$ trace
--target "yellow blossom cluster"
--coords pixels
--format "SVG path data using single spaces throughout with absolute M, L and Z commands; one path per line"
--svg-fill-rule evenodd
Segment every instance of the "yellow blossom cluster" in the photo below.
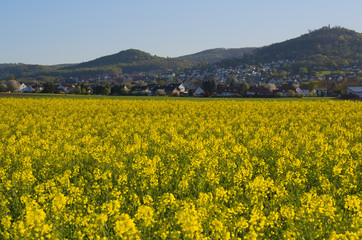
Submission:
M 218 100 L 207 101 L 100 99 L 22 99 L 0 98 L 0 239 L 362 239 L 362 102 L 338 101 L 250 101 Z

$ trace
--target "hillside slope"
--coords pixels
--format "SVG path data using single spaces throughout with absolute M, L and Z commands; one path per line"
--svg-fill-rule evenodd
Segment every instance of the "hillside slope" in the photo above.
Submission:
M 183 60 L 172 58 L 165 58 L 156 56 L 152 56 L 151 54 L 138 50 L 134 49 L 128 49 L 115 54 L 110 55 L 98 58 L 94 60 L 67 67 L 63 70 L 79 69 L 90 68 L 95 68 L 110 67 L 122 69 L 123 72 L 129 73 L 136 72 L 159 71 L 166 71 L 175 70 L 178 68 L 182 68 L 192 65 L 188 62 Z
M 255 53 L 254 57 L 260 61 L 271 61 L 285 59 L 292 59 L 299 60 L 308 59 L 316 55 L 322 55 L 330 58 L 336 57 L 351 60 L 357 60 L 362 58 L 362 34 L 354 31 L 338 27 L 331 28 L 327 27 L 320 28 L 322 29 L 315 30 L 296 38 L 257 49 Z
M 215 49 L 211 49 L 192 54 L 179 57 L 177 59 L 189 61 L 193 63 L 205 62 L 212 63 L 217 62 L 224 59 L 231 58 L 238 58 L 242 57 L 246 53 L 250 53 L 256 49 L 257 48 L 232 48 L 228 49 L 224 48 L 217 48 Z

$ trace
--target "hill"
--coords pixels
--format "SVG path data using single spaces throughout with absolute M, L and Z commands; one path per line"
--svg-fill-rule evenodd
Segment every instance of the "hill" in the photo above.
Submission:
M 128 73 L 137 72 L 162 71 L 166 71 L 175 70 L 178 68 L 183 68 L 191 65 L 190 62 L 184 60 L 173 58 L 165 58 L 151 55 L 151 54 L 138 50 L 134 49 L 128 49 L 115 54 L 110 55 L 98 58 L 94 60 L 86 62 L 63 68 L 63 70 L 87 69 L 92 68 L 107 68 L 120 69 L 124 72 Z
M 242 59 L 228 59 L 220 61 L 220 65 L 236 65 L 242 63 L 266 63 L 281 60 L 292 60 L 300 64 L 317 67 L 330 66 L 344 65 L 352 63 L 356 63 L 360 61 L 362 57 L 362 34 L 345 28 L 337 27 L 324 27 L 310 32 L 299 37 L 256 49 L 253 53 Z
M 354 60 L 361 59 L 362 55 L 362 34 L 348 29 L 337 27 L 332 28 L 326 27 L 320 28 L 322 29 L 315 30 L 296 38 L 258 49 L 255 53 L 257 58 L 266 61 L 284 59 L 294 59 L 299 60 L 306 59 L 319 54 L 328 57 L 337 57 Z
M 5 78 L 10 74 L 14 74 L 16 76 L 22 76 L 27 74 L 31 74 L 35 72 L 48 72 L 52 70 L 52 68 L 48 66 L 38 65 L 26 64 L 18 63 L 14 64 L 16 63 L 12 64 L 0 64 L 0 79 Z
M 228 58 L 238 58 L 242 57 L 246 53 L 250 53 L 256 49 L 257 48 L 232 48 L 228 49 L 224 48 L 214 48 L 216 49 L 211 49 L 192 54 L 179 57 L 177 59 L 189 61 L 193 63 L 206 62 L 210 63 L 214 63 Z
M 151 54 L 138 50 L 134 49 L 128 49 L 130 50 L 121 51 L 118 53 L 106 56 L 101 57 L 90 61 L 81 63 L 67 68 L 85 68 L 96 67 L 113 65 L 122 64 L 128 64 L 137 62 L 152 61 L 160 58 L 156 56 L 152 56 Z
M 135 49 L 128 49 L 130 50 L 125 50 L 118 53 L 98 58 L 90 61 L 77 64 L 62 64 L 50 66 L 23 64 L 0 64 L 0 79 L 6 79 L 9 74 L 14 74 L 16 78 L 46 76 L 64 77 L 77 76 L 106 74 L 115 74 L 139 72 L 150 72 L 173 71 L 191 66 L 193 64 L 189 61 L 173 58 L 165 58 L 151 55 L 151 54 Z

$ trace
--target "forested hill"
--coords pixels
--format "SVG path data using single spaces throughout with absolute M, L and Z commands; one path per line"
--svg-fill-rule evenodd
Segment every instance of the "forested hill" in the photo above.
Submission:
M 222 67 L 230 67 L 242 64 L 253 64 L 268 63 L 280 60 L 291 60 L 299 66 L 302 66 L 314 68 L 337 68 L 335 67 L 351 64 L 361 64 L 362 54 L 362 34 L 345 28 L 337 27 L 325 27 L 315 30 L 310 30 L 309 33 L 302 35 L 299 37 L 256 49 L 250 54 L 247 53 L 243 58 L 231 58 L 222 60 L 216 64 Z
M 128 64 L 142 61 L 156 61 L 160 59 L 162 59 L 161 58 L 139 50 L 134 49 L 130 49 L 128 50 L 122 51 L 118 53 L 106 56 L 101 57 L 91 61 L 85 62 L 69 67 L 67 68 L 88 68 L 104 66 L 122 64 Z
M 224 59 L 231 58 L 238 58 L 242 57 L 246 53 L 250 53 L 256 49 L 257 48 L 253 48 L 249 47 L 250 48 L 232 48 L 228 49 L 224 48 L 219 48 L 211 49 L 203 51 L 193 54 L 178 57 L 178 59 L 182 60 L 186 60 L 195 63 L 203 62 L 214 63 Z
M 77 69 L 81 69 L 109 67 L 115 68 L 122 69 L 122 71 L 127 73 L 136 72 L 162 71 L 174 70 L 178 68 L 184 68 L 190 66 L 190 62 L 178 59 L 172 58 L 165 58 L 151 55 L 151 54 L 139 50 L 133 49 L 128 49 L 115 54 L 102 57 L 98 58 L 94 60 L 78 64 L 69 67 L 63 68 L 66 70 Z
M 296 38 L 257 49 L 251 59 L 261 62 L 268 62 L 287 59 L 300 61 L 301 60 L 305 60 L 314 61 L 323 58 L 327 61 L 353 61 L 359 61 L 362 57 L 362 34 L 348 29 L 337 27 L 332 28 L 328 27 L 324 27 L 320 29 L 315 30 Z
M 18 77 L 21 76 L 28 75 L 36 73 L 43 73 L 50 72 L 57 69 L 57 67 L 55 66 L 49 66 L 39 65 L 27 64 L 19 63 L 15 64 L 0 64 L 0 79 L 2 78 L 6 79 L 10 73 Z
M 17 75 L 26 73 L 43 72 L 49 72 L 57 70 L 63 68 L 68 67 L 73 65 L 74 64 L 69 64 L 49 65 L 38 65 L 34 64 L 14 63 L 3 63 L 5 64 L 0 64 L 0 76 L 5 74 L 7 76 L 8 74 L 12 74 Z

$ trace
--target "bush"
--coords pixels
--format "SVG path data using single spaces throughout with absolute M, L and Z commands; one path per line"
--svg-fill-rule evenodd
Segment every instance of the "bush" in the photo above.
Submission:
M 165 90 L 163 89 L 157 89 L 155 93 L 155 95 L 160 96 L 165 96 L 166 94 Z
M 7 85 L 5 83 L 1 83 L 0 86 L 0 92 L 6 92 L 7 90 Z
M 357 95 L 355 94 L 350 94 L 352 93 L 348 94 L 341 95 L 340 99 L 352 100 L 356 100 L 361 98 Z
M 295 97 L 296 96 L 296 92 L 292 90 L 288 90 L 286 93 L 286 96 L 289 97 Z
M 148 91 L 144 90 L 140 92 L 140 95 L 143 96 L 147 96 L 151 93 Z
M 283 96 L 282 92 L 278 92 L 274 95 L 277 97 L 282 97 Z
M 133 91 L 132 90 L 131 95 L 138 96 L 148 96 L 149 92 L 147 91 Z
M 128 95 L 130 91 L 131 90 L 125 89 L 121 89 L 119 93 L 121 95 Z
M 7 83 L 7 90 L 11 92 L 14 92 L 19 90 L 20 86 L 20 84 L 15 80 L 9 80 Z
M 315 97 L 318 95 L 316 94 L 318 93 L 314 92 L 310 91 L 312 92 L 308 92 L 307 97 Z
M 188 96 L 195 96 L 195 91 L 193 89 L 189 89 L 188 94 Z

